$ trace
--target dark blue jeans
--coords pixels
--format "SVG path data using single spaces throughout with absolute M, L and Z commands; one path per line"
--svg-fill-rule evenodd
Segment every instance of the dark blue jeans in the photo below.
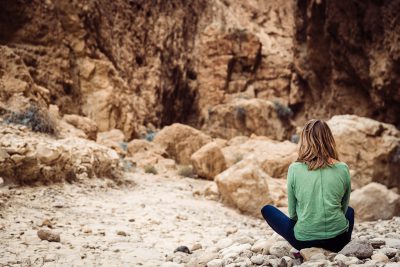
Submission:
M 349 222 L 349 230 L 333 238 L 321 240 L 304 241 L 296 240 L 294 233 L 294 227 L 297 222 L 291 219 L 278 209 L 271 205 L 267 205 L 262 208 L 261 212 L 264 218 L 272 229 L 280 235 L 289 242 L 292 246 L 298 250 L 300 250 L 304 248 L 315 247 L 323 248 L 335 252 L 339 252 L 346 244 L 350 242 L 354 224 L 354 210 L 349 206 L 345 216 Z

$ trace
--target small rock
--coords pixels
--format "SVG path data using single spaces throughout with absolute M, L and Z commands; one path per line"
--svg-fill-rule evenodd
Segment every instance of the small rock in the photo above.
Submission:
M 209 267 L 222 267 L 223 265 L 223 260 L 221 259 L 216 259 L 209 261 L 206 266 Z
M 385 238 L 387 239 L 384 239 L 387 247 L 395 248 L 396 249 L 400 249 L 400 239 L 389 238 Z
M 216 246 L 219 250 L 220 249 L 226 248 L 232 245 L 233 244 L 233 240 L 230 238 L 222 238 L 224 239 L 220 239 L 216 244 Z
M 255 255 L 253 256 L 252 256 L 250 260 L 251 260 L 251 262 L 257 265 L 259 265 L 263 264 L 264 260 L 264 259 L 262 255 Z
M 46 227 L 52 228 L 52 222 L 48 219 L 44 219 L 41 224 L 42 225 L 38 225 L 43 227 L 44 226 L 48 226 Z
M 127 236 L 127 233 L 125 231 L 119 230 L 117 231 L 117 235 L 123 236 Z
M 3 186 L 4 184 L 4 180 L 1 176 L 0 178 L 0 186 Z
M 385 248 L 381 248 L 381 249 L 377 251 L 380 252 L 386 255 L 387 257 L 392 258 L 396 255 L 397 251 L 397 249 L 393 248 L 383 247 Z
M 291 245 L 286 241 L 278 241 L 270 247 L 269 253 L 278 257 L 281 258 L 284 256 L 288 256 L 291 248 Z
M 251 251 L 255 252 L 256 253 L 265 255 L 269 253 L 270 247 L 274 244 L 266 240 L 259 240 L 251 247 Z
M 237 232 L 238 230 L 239 229 L 235 226 L 229 226 L 225 228 L 226 235 L 228 236 Z
M 369 240 L 371 244 L 374 248 L 379 248 L 384 245 L 386 244 L 385 240 L 378 238 L 374 238 Z
M 325 250 L 321 248 L 317 248 L 313 247 L 311 248 L 307 248 L 300 250 L 300 253 L 304 259 L 304 261 L 317 260 L 325 260 L 326 258 L 326 256 L 325 255 L 329 253 Z
M 358 239 L 354 239 L 344 247 L 338 254 L 342 254 L 346 256 L 354 256 L 360 259 L 370 258 L 372 256 L 373 252 L 373 248 L 369 241 L 365 240 Z
M 174 253 L 178 252 L 182 252 L 187 254 L 191 254 L 191 252 L 187 246 L 181 246 L 177 247 L 174 251 Z
M 371 259 L 376 261 L 378 262 L 382 262 L 386 263 L 390 260 L 389 259 L 385 254 L 378 252 L 374 254 L 371 257 Z
M 191 251 L 195 251 L 201 249 L 202 247 L 203 246 L 199 243 L 196 243 L 192 246 Z
M 56 233 L 53 232 L 48 230 L 40 229 L 37 233 L 38 237 L 42 240 L 46 240 L 50 242 L 60 242 L 60 234 Z

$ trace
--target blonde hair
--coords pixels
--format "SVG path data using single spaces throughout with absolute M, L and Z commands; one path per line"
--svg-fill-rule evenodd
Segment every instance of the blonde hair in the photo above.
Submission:
M 308 165 L 308 170 L 315 170 L 319 168 L 323 168 L 328 166 L 332 166 L 332 163 L 328 160 L 332 159 L 339 160 L 338 153 L 337 154 L 336 144 L 331 131 L 327 123 L 321 120 L 313 119 L 308 121 L 301 132 L 300 141 L 299 155 L 297 161 L 302 162 Z

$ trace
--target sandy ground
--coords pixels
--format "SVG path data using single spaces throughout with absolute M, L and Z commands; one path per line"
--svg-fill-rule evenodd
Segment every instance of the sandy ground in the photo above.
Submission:
M 217 202 L 194 196 L 193 192 L 204 187 L 208 181 L 165 175 L 155 175 L 139 173 L 128 174 L 128 178 L 137 185 L 118 187 L 110 186 L 110 181 L 97 179 L 77 184 L 57 184 L 49 186 L 32 187 L 0 188 L 1 201 L 0 228 L 0 266 L 153 266 L 167 266 L 166 260 L 178 246 L 184 245 L 190 248 L 200 245 L 205 250 L 227 236 L 247 236 L 257 239 L 272 233 L 263 220 L 246 216 Z M 61 242 L 50 242 L 40 240 L 37 235 L 37 229 L 47 229 L 50 224 L 52 230 L 61 234 Z

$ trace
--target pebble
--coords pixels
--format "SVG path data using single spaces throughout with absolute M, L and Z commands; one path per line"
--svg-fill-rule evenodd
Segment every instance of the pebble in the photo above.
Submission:
M 259 240 L 254 243 L 255 244 L 251 247 L 251 251 L 253 251 L 253 252 L 265 255 L 269 253 L 270 247 L 271 247 L 273 243 L 272 243 L 267 240 Z
M 223 265 L 223 260 L 221 259 L 216 259 L 209 261 L 206 266 L 209 267 L 222 267 Z
M 389 259 L 385 254 L 378 252 L 374 254 L 371 257 L 371 259 L 376 261 L 379 262 L 383 262 L 385 263 L 389 261 Z
M 191 251 L 195 251 L 201 249 L 202 249 L 202 245 L 200 243 L 197 243 L 193 244 L 193 245 L 191 249 Z
M 273 244 L 270 248 L 269 253 L 278 257 L 281 258 L 284 256 L 288 256 L 291 248 L 290 244 L 286 241 L 277 241 L 277 242 Z
M 373 248 L 369 241 L 365 240 L 358 239 L 354 239 L 344 247 L 339 253 L 348 256 L 354 256 L 360 259 L 370 258 L 372 256 L 373 252 Z
M 127 236 L 127 233 L 126 232 L 121 230 L 117 230 L 116 234 L 117 232 L 117 235 L 122 236 Z
M 192 253 L 187 246 L 181 246 L 177 247 L 174 251 L 174 253 L 178 252 L 182 252 L 187 254 L 191 254 Z
M 263 256 L 261 255 L 255 255 L 250 258 L 251 262 L 257 265 L 259 265 L 263 264 L 264 260 Z
M 51 242 L 60 242 L 60 234 L 54 232 L 49 230 L 41 229 L 37 231 L 37 233 L 38 237 L 42 240 L 45 240 Z

